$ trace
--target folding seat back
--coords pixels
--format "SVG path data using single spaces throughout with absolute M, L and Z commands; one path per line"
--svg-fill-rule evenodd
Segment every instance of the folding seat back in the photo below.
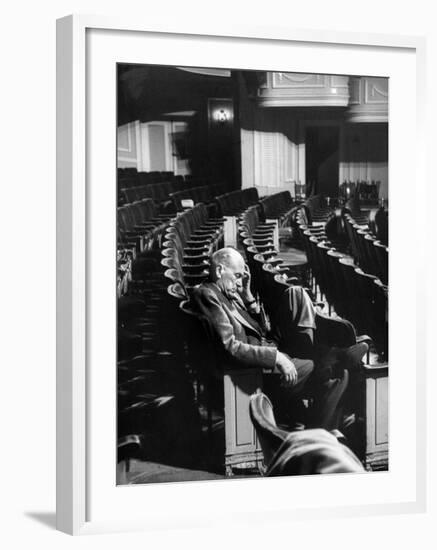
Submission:
M 344 284 L 343 293 L 344 291 L 344 316 L 354 324 L 360 332 L 362 328 L 361 310 L 358 298 L 359 293 L 355 271 L 356 266 L 351 258 L 340 258 L 338 261 L 341 273 L 341 280 Z
M 375 275 L 379 277 L 381 276 L 377 260 L 376 254 L 376 250 L 374 246 L 375 237 L 369 233 L 366 233 L 364 236 L 363 244 L 365 248 L 366 257 L 367 271 L 368 272 Z
M 202 216 L 202 210 L 201 206 L 205 206 L 204 205 L 203 203 L 198 203 L 189 211 L 191 216 L 192 222 L 192 230 L 195 231 L 201 227 L 203 223 Z
M 176 212 L 180 212 L 183 211 L 182 201 L 184 197 L 184 193 L 180 191 L 176 191 L 178 192 L 174 192 L 170 193 L 169 197 L 173 203 Z
M 129 205 L 129 209 L 133 223 L 134 226 L 142 224 L 145 220 L 143 218 L 142 214 L 140 201 L 135 201 Z
M 330 213 L 326 221 L 325 228 L 325 233 L 328 240 L 333 243 L 336 248 L 346 253 L 348 242 L 348 238 L 347 236 L 343 218 L 339 209 L 336 210 Z
M 369 263 L 367 255 L 367 249 L 366 244 L 364 238 L 367 232 L 363 230 L 356 224 L 354 224 L 353 227 L 355 241 L 358 249 L 358 264 L 365 272 L 369 272 Z
M 340 316 L 344 315 L 346 307 L 344 303 L 344 289 L 340 271 L 339 260 L 345 257 L 345 255 L 333 249 L 327 251 L 326 257 L 329 276 L 329 286 L 332 303 L 336 311 Z
M 284 293 L 289 286 L 289 284 L 285 275 L 275 272 L 275 270 L 269 271 L 267 267 L 264 276 L 264 287 L 262 296 L 264 304 L 271 321 L 272 327 L 275 328 L 278 324 L 278 306 L 282 298 Z
M 129 225 L 126 213 L 127 206 L 126 205 L 117 208 L 117 225 L 120 230 L 124 232 L 129 230 Z
M 329 242 L 320 239 L 316 248 L 321 269 L 321 289 L 327 300 L 330 308 L 335 303 L 335 283 L 328 254 L 332 250 L 336 256 L 337 252 L 334 250 Z
M 258 290 L 262 297 L 264 290 L 264 280 L 262 271 L 264 263 L 264 257 L 260 254 L 255 254 L 252 258 L 252 269 L 251 273 L 252 277 L 252 283 L 254 287 Z
M 149 185 L 145 185 L 136 188 L 137 192 L 137 196 L 136 197 L 137 200 L 145 198 L 149 198 L 154 199 L 155 196 L 153 184 L 147 184 Z
M 388 362 L 388 287 L 376 278 L 373 282 L 375 286 L 374 305 L 375 331 L 373 338 L 377 349 L 382 359 Z
M 317 261 L 319 268 L 319 279 L 318 283 L 322 293 L 324 294 L 328 301 L 332 300 L 332 296 L 330 286 L 330 280 L 329 269 L 327 263 L 326 254 L 331 248 L 327 243 L 323 241 L 319 241 L 315 249 L 317 256 Z
M 357 194 L 355 193 L 346 201 L 345 208 L 351 215 L 352 217 L 359 216 L 361 215 L 361 211 L 359 198 Z
M 384 285 L 388 285 L 388 247 L 379 241 L 373 241 L 373 244 L 375 252 L 375 256 L 378 266 L 378 271 L 379 277 L 381 281 Z
M 176 221 L 174 225 L 175 230 L 179 233 L 183 246 L 185 246 L 185 243 L 189 240 L 191 233 L 191 229 L 189 220 L 187 216 L 188 215 L 184 215 L 179 217 Z
M 192 208 L 185 210 L 181 216 L 180 217 L 180 224 L 184 227 L 186 231 L 187 237 L 191 236 L 195 229 L 195 221 L 193 215 L 193 208 Z
M 157 207 L 156 208 L 156 203 L 152 200 L 148 200 L 146 204 L 147 204 L 147 207 L 150 211 L 150 215 L 152 218 L 157 217 L 159 217 L 159 213 Z
M 135 188 L 135 200 L 140 200 L 147 197 L 151 198 L 153 194 L 150 189 L 151 185 L 143 185 Z
M 137 186 L 132 187 L 123 189 L 123 193 L 125 198 L 126 203 L 130 203 L 135 201 L 136 199 L 137 201 L 137 196 L 136 192 Z
M 155 197 L 154 197 L 156 202 L 162 202 L 167 199 L 168 194 L 171 187 L 171 184 L 170 184 L 166 182 L 161 182 L 163 183 L 158 183 L 154 184 L 155 186 Z
M 256 187 L 250 187 L 246 189 L 245 188 L 244 192 L 246 199 L 246 204 L 249 205 L 256 204 L 259 200 L 259 196 L 258 191 Z
M 129 204 L 124 207 L 124 212 L 122 216 L 124 218 L 127 230 L 132 230 L 134 227 L 136 223 L 134 215 L 134 210 L 132 207 L 133 203 Z
M 228 203 L 229 203 L 229 199 L 226 194 L 224 194 L 216 197 L 216 203 L 218 208 L 218 212 L 220 216 L 230 215 L 230 209 Z
M 133 189 L 135 188 L 123 188 L 122 190 L 121 188 L 121 193 L 124 199 L 125 203 L 129 203 L 134 201 L 132 200 L 136 200 L 133 197 Z
M 310 249 L 310 254 L 309 259 L 312 271 L 317 283 L 320 287 L 320 282 L 323 277 L 322 271 L 322 267 L 319 258 L 319 252 L 317 248 L 318 242 L 319 244 L 319 239 L 310 233 L 307 240 L 308 246 L 309 251 Z
M 384 245 L 388 245 L 388 214 L 386 210 L 382 207 L 378 209 L 375 215 L 376 236 L 378 240 L 382 242 Z
M 354 229 L 353 228 L 353 221 L 350 215 L 345 214 L 344 216 L 346 232 L 349 241 L 350 251 L 355 261 L 359 263 L 360 252 L 358 247 Z
M 374 338 L 377 331 L 377 325 L 375 317 L 375 310 L 374 306 L 375 300 L 375 290 L 376 288 L 374 282 L 376 280 L 376 276 L 366 273 L 360 268 L 356 268 L 355 270 L 357 282 L 358 294 L 357 298 L 360 306 L 360 314 L 363 331 L 369 334 Z
M 331 347 L 336 346 L 334 347 L 346 348 L 357 343 L 356 331 L 352 323 L 345 319 L 330 317 L 318 311 L 317 310 L 315 320 L 316 324 L 315 339 L 315 344 L 328 345 Z

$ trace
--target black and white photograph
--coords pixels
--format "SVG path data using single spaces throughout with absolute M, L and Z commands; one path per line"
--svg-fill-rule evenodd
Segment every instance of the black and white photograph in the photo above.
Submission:
M 367 76 L 117 63 L 117 103 L 117 168 L 116 257 L 117 333 L 117 473 L 117 485 L 346 473 L 366 475 L 389 470 L 388 250 L 389 180 L 388 162 L 389 78 Z

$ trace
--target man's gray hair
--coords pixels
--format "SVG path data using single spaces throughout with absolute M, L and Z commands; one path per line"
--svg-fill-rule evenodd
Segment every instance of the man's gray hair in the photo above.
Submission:
M 242 257 L 239 251 L 232 247 L 225 247 L 216 251 L 212 254 L 211 259 L 210 271 L 211 275 L 215 275 L 215 271 L 218 265 L 222 264 L 229 268 L 230 263 L 237 258 Z

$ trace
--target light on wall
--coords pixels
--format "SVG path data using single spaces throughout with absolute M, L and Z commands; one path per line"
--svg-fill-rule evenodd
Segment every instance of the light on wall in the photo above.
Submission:
M 217 122 L 221 123 L 225 123 L 230 120 L 230 113 L 228 109 L 224 108 L 218 108 L 214 110 L 213 115 L 213 119 Z
M 217 128 L 230 128 L 233 122 L 234 115 L 233 110 L 233 104 L 231 98 L 208 98 L 208 118 L 209 124 Z

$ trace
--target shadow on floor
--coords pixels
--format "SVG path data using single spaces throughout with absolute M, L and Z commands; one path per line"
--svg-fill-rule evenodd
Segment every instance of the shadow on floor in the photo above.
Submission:
M 56 512 L 25 512 L 24 515 L 29 518 L 34 520 L 46 526 L 51 529 L 56 529 Z

